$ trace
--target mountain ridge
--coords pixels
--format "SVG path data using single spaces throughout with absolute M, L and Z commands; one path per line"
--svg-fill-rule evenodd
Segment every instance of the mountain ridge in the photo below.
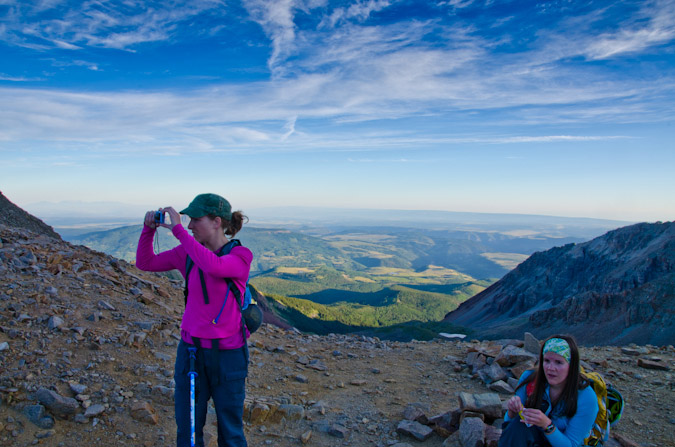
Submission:
M 0 223 L 10 227 L 27 229 L 37 233 L 43 234 L 53 238 L 61 240 L 61 236 L 50 226 L 40 219 L 22 209 L 13 203 L 0 192 Z
M 672 343 L 675 338 L 675 296 L 672 286 L 675 282 L 675 222 L 642 223 L 616 229 L 585 243 L 567 245 L 536 253 L 487 289 L 463 303 L 445 317 L 444 321 L 476 329 L 476 335 L 490 338 L 508 336 L 528 329 L 538 336 L 553 332 L 571 332 L 585 343 Z

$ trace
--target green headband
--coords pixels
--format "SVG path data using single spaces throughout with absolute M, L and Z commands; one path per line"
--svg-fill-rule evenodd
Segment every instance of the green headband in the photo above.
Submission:
M 567 341 L 563 339 L 559 338 L 551 338 L 544 344 L 543 354 L 548 352 L 552 352 L 561 356 L 569 363 L 571 360 L 571 350 L 569 345 Z

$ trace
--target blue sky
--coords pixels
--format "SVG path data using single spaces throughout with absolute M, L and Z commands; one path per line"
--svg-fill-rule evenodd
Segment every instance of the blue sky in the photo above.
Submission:
M 226 195 L 236 208 L 288 205 L 523 213 L 646 221 L 675 220 L 675 0 L 605 2 L 601 1 L 334 1 L 316 0 L 22 1 L 0 0 L 0 190 L 19 206 L 39 201 L 111 201 L 152 206 L 185 206 L 195 194 L 208 191 Z

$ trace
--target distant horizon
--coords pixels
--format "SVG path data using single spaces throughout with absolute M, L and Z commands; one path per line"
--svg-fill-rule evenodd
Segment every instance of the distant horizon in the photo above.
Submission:
M 3 172 L 0 188 L 13 202 L 24 205 L 44 200 L 117 201 L 158 206 L 185 206 L 198 193 L 215 192 L 228 198 L 237 210 L 276 206 L 326 206 L 338 208 L 432 210 L 454 212 L 580 217 L 634 222 L 675 220 L 675 0 L 604 2 L 536 2 L 465 0 L 419 2 L 411 0 L 195 0 L 115 2 L 60 1 L 8 2 L 0 10 L 0 162 Z
M 489 210 L 481 210 L 471 207 L 465 210 L 432 208 L 403 208 L 367 206 L 350 206 L 346 204 L 335 205 L 319 204 L 291 204 L 282 206 L 277 204 L 269 204 L 246 206 L 247 205 L 238 206 L 232 200 L 234 209 L 241 209 L 245 214 L 248 210 L 295 209 L 357 210 L 372 211 L 440 212 L 448 213 L 508 215 L 556 217 L 570 219 L 589 219 L 613 221 L 627 223 L 667 221 L 675 220 L 675 210 L 671 216 L 667 216 L 668 212 L 664 211 L 661 215 L 653 215 L 649 213 L 636 213 L 616 214 L 612 213 L 608 215 L 601 214 L 585 215 L 561 212 L 557 213 L 553 210 L 546 211 L 528 210 L 509 210 L 505 209 Z M 83 211 L 92 206 L 100 207 L 106 204 L 116 205 L 141 211 L 159 208 L 156 204 L 161 203 L 175 207 L 178 211 L 189 204 L 191 199 L 186 199 L 182 204 L 175 201 L 173 205 L 170 200 L 157 199 L 153 207 L 150 202 L 142 203 L 127 202 L 120 200 L 108 200 L 100 201 L 81 198 L 51 201 L 47 200 L 24 202 L 19 202 L 9 195 L 5 194 L 10 200 L 23 208 L 41 208 L 45 206 L 52 208 L 65 205 L 79 205 Z M 196 194 L 206 191 L 214 191 L 205 189 L 194 193 Z M 130 213 L 127 217 L 134 217 Z M 5 191 L 0 188 L 0 193 Z M 18 194 L 21 198 L 24 194 Z
M 311 206 L 296 205 L 286 206 L 271 206 L 252 207 L 247 210 L 241 210 L 246 214 L 252 212 L 263 211 L 268 213 L 272 211 L 281 211 L 283 215 L 288 216 L 286 210 L 308 212 L 315 211 L 323 211 L 328 213 L 343 212 L 378 212 L 429 213 L 486 216 L 542 217 L 547 218 L 556 218 L 574 220 L 594 220 L 629 224 L 647 221 L 642 221 L 583 216 L 570 216 L 529 213 L 507 212 L 469 211 L 446 210 L 440 209 L 384 208 L 345 207 L 323 205 Z M 43 201 L 29 203 L 22 205 L 17 203 L 8 196 L 8 199 L 27 211 L 32 210 L 39 210 L 43 215 L 51 217 L 61 217 L 79 211 L 81 217 L 93 217 L 100 216 L 100 210 L 112 206 L 119 209 L 130 208 L 145 211 L 156 209 L 156 207 L 152 207 L 121 202 L 77 201 L 67 200 L 55 202 Z M 121 219 L 132 219 L 136 217 L 142 220 L 142 214 L 125 214 Z M 60 210 L 65 206 L 66 213 Z M 664 221 L 662 218 L 655 221 Z M 181 211 L 179 206 L 176 211 Z M 97 208 L 92 211 L 92 207 Z
M 575 237 L 587 240 L 609 231 L 637 223 L 628 221 L 575 217 L 505 213 L 483 213 L 436 210 L 411 210 L 315 207 L 277 207 L 253 208 L 244 212 L 249 218 L 248 226 L 259 228 L 283 228 L 295 231 L 315 231 L 321 229 L 332 231 L 339 229 L 372 228 L 376 232 L 378 227 L 382 229 L 393 228 L 457 232 L 494 232 L 517 237 Z M 142 225 L 142 217 L 147 208 L 135 204 L 136 212 L 130 210 L 128 204 L 104 202 L 65 202 L 55 203 L 42 201 L 26 205 L 23 209 L 41 219 L 64 236 L 70 236 L 112 230 L 124 227 Z M 187 228 L 188 220 L 184 215 L 181 221 Z

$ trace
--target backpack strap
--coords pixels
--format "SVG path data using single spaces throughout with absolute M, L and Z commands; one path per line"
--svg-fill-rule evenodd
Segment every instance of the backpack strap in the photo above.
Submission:
M 194 261 L 187 254 L 186 259 L 186 270 L 185 279 L 184 298 L 185 304 L 187 304 L 188 292 L 188 280 L 191 269 L 194 265 Z M 237 239 L 232 239 L 219 250 L 218 257 L 223 256 L 229 253 L 234 246 L 241 246 L 241 242 Z M 202 270 L 198 268 L 205 304 L 209 304 L 209 299 L 204 275 Z M 236 287 L 230 278 L 225 278 L 230 289 L 236 289 Z
M 242 328 L 242 336 L 246 346 L 246 328 L 243 313 L 244 298 L 234 282 L 231 278 L 224 278 L 228 286 L 228 290 L 225 297 L 223 304 L 217 316 L 212 322 L 216 325 L 228 299 L 230 292 L 234 295 L 238 302 L 240 311 Z M 232 248 L 242 245 L 239 239 L 232 239 L 220 249 L 218 253 L 219 257 L 230 253 Z M 185 304 L 187 304 L 188 290 L 188 280 L 190 272 L 194 263 L 188 254 L 186 260 L 185 288 L 184 291 Z M 208 292 L 206 286 L 204 275 L 202 270 L 198 268 L 205 304 L 209 304 Z M 248 363 L 248 353 L 246 348 L 245 355 Z

